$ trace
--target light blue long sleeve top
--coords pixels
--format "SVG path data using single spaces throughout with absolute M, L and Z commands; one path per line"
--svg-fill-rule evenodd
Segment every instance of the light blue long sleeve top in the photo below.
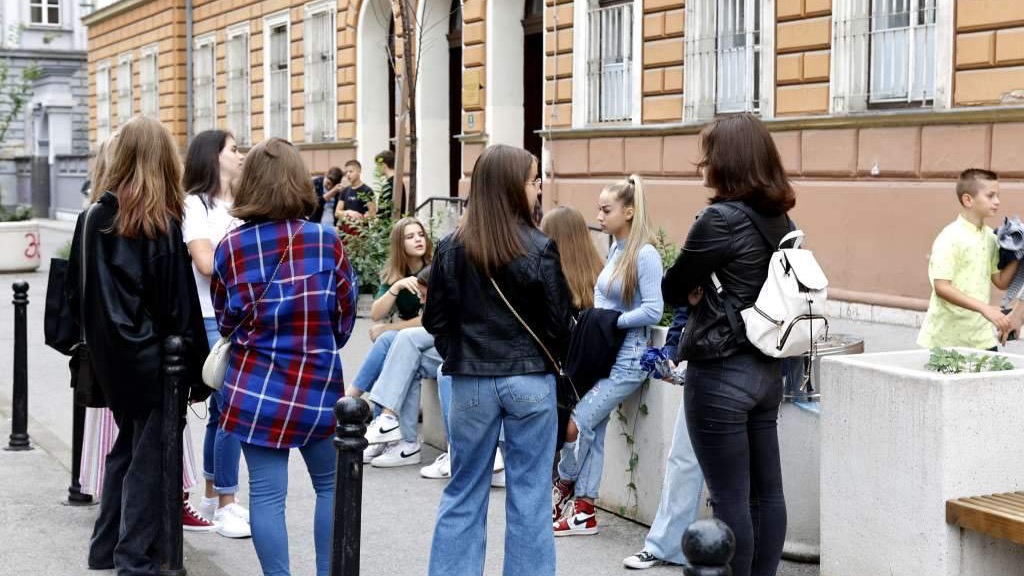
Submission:
M 617 262 L 623 253 L 626 241 L 617 239 L 610 249 L 607 261 L 595 284 L 595 308 L 612 309 L 622 312 L 617 323 L 618 327 L 624 329 L 637 328 L 657 324 L 661 319 L 664 307 L 661 291 L 661 281 L 663 273 L 662 261 L 656 249 L 651 244 L 645 244 L 640 251 L 638 261 L 638 290 L 634 293 L 633 302 L 623 302 L 620 278 L 613 283 L 611 279 Z

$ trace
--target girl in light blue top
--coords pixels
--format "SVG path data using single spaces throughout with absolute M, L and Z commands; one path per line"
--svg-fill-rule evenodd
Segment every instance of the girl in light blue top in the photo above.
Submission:
M 648 376 L 640 367 L 640 359 L 649 343 L 650 326 L 658 323 L 663 313 L 663 302 L 660 288 L 663 269 L 660 255 L 652 244 L 654 234 L 647 213 L 641 179 L 634 175 L 625 180 L 607 187 L 600 194 L 597 219 L 603 230 L 615 239 L 595 288 L 595 307 L 621 311 L 617 327 L 626 330 L 626 337 L 608 377 L 598 381 L 573 409 L 558 467 L 558 477 L 552 491 L 553 525 L 555 536 L 595 534 L 598 530 L 594 508 L 603 468 L 604 440 L 610 414 L 618 404 L 640 387 Z

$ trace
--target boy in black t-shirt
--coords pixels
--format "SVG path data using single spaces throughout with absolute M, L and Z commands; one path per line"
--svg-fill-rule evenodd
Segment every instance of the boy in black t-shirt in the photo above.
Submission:
M 355 160 L 349 160 L 345 165 L 345 174 L 349 182 L 349 187 L 342 190 L 338 197 L 335 215 L 340 226 L 346 220 L 356 220 L 361 219 L 368 215 L 373 216 L 376 212 L 376 207 L 373 201 L 373 190 L 361 180 L 361 164 Z

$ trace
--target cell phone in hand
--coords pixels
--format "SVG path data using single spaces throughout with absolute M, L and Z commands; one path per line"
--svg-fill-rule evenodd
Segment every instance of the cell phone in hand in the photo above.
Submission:
M 1013 341 L 1018 339 L 1016 330 L 1011 330 L 1007 337 L 1007 341 Z M 1012 313 L 1012 309 L 1002 308 L 1003 314 L 1008 316 Z

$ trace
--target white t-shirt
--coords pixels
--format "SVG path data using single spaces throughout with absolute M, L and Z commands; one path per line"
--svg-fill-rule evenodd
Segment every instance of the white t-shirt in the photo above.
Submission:
M 185 207 L 185 214 L 183 226 L 183 237 L 186 244 L 197 239 L 209 239 L 215 252 L 221 239 L 230 231 L 243 222 L 228 214 L 231 205 L 223 201 L 216 201 L 208 209 L 198 195 L 190 194 L 186 196 Z M 202 274 L 193 263 L 193 267 L 203 318 L 211 318 L 215 317 L 211 295 L 211 282 L 210 277 Z

